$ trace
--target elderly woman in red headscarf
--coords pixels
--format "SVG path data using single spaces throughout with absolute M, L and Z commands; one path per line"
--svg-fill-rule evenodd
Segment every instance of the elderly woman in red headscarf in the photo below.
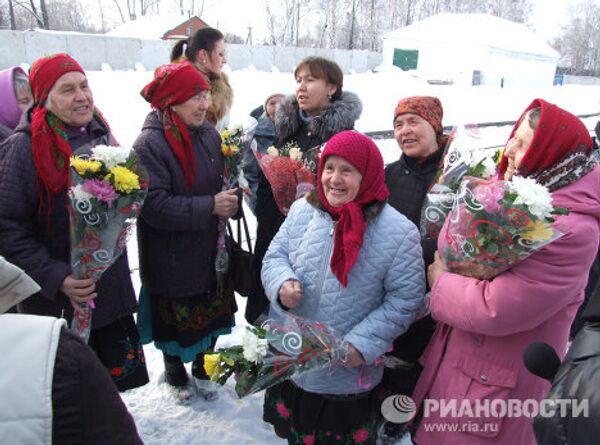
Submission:
M 373 390 L 381 381 L 384 368 L 376 365 L 377 359 L 389 349 L 395 337 L 404 332 L 415 318 L 422 304 L 425 290 L 423 261 L 418 230 L 409 220 L 386 203 L 389 193 L 384 181 L 383 161 L 378 148 L 371 139 L 355 131 L 343 131 L 332 137 L 326 144 L 318 166 L 317 187 L 311 194 L 295 203 L 271 244 L 265 257 L 262 270 L 262 279 L 266 293 L 271 302 L 271 315 L 282 309 L 306 318 L 322 322 L 334 329 L 349 346 L 345 359 L 329 368 L 311 371 L 268 389 L 265 396 L 264 419 L 274 425 L 276 433 L 293 444 L 323 443 L 375 443 L 379 409 Z
M 188 62 L 178 64 L 163 65 L 156 70 L 154 80 L 145 87 L 141 94 L 155 109 L 149 113 L 134 146 L 149 173 L 150 188 L 138 222 L 139 257 L 142 286 L 139 322 L 142 338 L 146 343 L 154 340 L 155 346 L 163 352 L 166 382 L 177 389 L 176 395 L 187 398 L 192 396 L 187 387 L 189 379 L 183 363 L 192 362 L 192 372 L 198 392 L 209 400 L 216 395 L 203 368 L 203 352 L 213 348 L 219 335 L 229 333 L 234 323 L 235 302 L 231 291 L 221 295 L 216 293 L 215 257 L 217 252 L 218 218 L 229 218 L 238 212 L 239 200 L 235 190 L 223 191 L 224 162 L 219 134 L 206 119 L 209 85 L 195 67 Z
M 64 317 L 70 322 L 74 309 L 84 302 L 96 301 L 89 344 L 112 375 L 118 389 L 124 390 L 145 384 L 148 380 L 143 352 L 133 317 L 136 307 L 135 293 L 132 285 L 126 251 L 95 283 L 92 279 L 76 279 L 72 273 L 70 263 L 70 236 L 67 193 L 71 154 L 87 154 L 95 145 L 114 145 L 115 141 L 105 120 L 94 105 L 93 95 L 83 68 L 67 54 L 57 54 L 39 59 L 32 64 L 29 79 L 35 103 L 5 146 L 5 154 L 0 164 L 0 254 L 20 267 L 40 285 L 42 290 L 21 303 L 18 310 L 26 313 Z
M 593 144 L 587 129 L 576 116 L 541 99 L 536 99 L 525 111 L 515 126 L 504 151 L 500 166 L 500 177 L 510 181 L 515 175 L 532 178 L 550 190 L 554 206 L 567 208 L 570 214 L 557 217 L 555 224 L 565 235 L 537 251 L 521 262 L 490 280 L 479 280 L 448 272 L 439 256 L 429 268 L 428 275 L 431 291 L 429 303 L 432 316 L 439 322 L 433 338 L 421 359 L 424 369 L 415 391 L 415 401 L 423 406 L 423 417 L 414 439 L 419 445 L 436 444 L 535 444 L 531 416 L 519 414 L 517 410 L 508 411 L 509 407 L 527 408 L 522 403 L 527 400 L 541 401 L 549 388 L 549 383 L 528 372 L 523 363 L 523 353 L 531 342 L 547 342 L 562 356 L 566 351 L 570 325 L 583 298 L 590 266 L 597 252 L 600 235 L 600 169 L 590 158 Z M 442 418 L 435 405 L 442 400 L 458 408 Z M 439 424 L 449 424 L 453 431 L 438 428 Z M 447 223 L 440 235 L 441 240 L 447 230 Z

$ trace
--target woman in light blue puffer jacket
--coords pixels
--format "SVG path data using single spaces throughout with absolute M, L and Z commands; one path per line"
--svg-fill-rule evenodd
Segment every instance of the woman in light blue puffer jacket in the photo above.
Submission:
M 375 364 L 376 359 L 386 352 L 395 338 L 406 330 L 422 307 L 425 288 L 422 255 L 417 227 L 386 203 L 388 191 L 384 183 L 383 161 L 378 149 L 371 139 L 355 131 L 345 131 L 336 135 L 327 143 L 320 160 L 316 188 L 308 197 L 295 203 L 269 248 L 262 267 L 262 281 L 272 305 L 271 311 L 286 310 L 303 317 L 322 322 L 333 328 L 348 344 L 348 352 L 343 362 L 324 369 L 312 371 L 268 389 L 265 396 L 264 420 L 273 424 L 277 434 L 292 443 L 375 443 L 375 430 L 379 412 L 372 389 L 381 381 L 383 369 Z

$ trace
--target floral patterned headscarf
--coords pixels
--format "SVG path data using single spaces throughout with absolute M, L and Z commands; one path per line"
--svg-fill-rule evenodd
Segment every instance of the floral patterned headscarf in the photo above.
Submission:
M 140 91 L 141 96 L 155 108 L 162 111 L 164 134 L 184 173 L 186 185 L 191 190 L 195 179 L 196 169 L 196 163 L 192 148 L 192 144 L 188 128 L 177 114 L 171 110 L 171 106 L 183 103 L 200 92 L 208 90 L 209 85 L 196 68 L 191 63 L 187 62 L 162 65 L 156 69 L 154 79 Z

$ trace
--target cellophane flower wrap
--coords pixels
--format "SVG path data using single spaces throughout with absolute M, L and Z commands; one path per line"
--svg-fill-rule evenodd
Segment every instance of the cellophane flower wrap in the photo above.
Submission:
M 229 190 L 238 186 L 244 189 L 248 188 L 248 184 L 244 177 L 241 165 L 243 152 L 242 151 L 244 144 L 251 139 L 257 123 L 254 121 L 245 128 L 241 125 L 233 125 L 222 130 L 221 134 L 221 152 L 224 158 L 225 164 L 223 191 Z M 217 253 L 215 259 L 215 270 L 217 282 L 216 295 L 220 297 L 224 296 L 226 278 L 229 267 L 229 255 L 226 248 L 226 236 L 227 218 L 220 218 L 218 226 L 217 249 Z
M 440 231 L 453 205 L 455 197 L 463 177 L 468 176 L 486 179 L 496 175 L 497 167 L 502 152 L 492 147 L 482 147 L 482 139 L 477 127 L 473 125 L 457 126 L 450 134 L 443 158 L 443 165 L 440 169 L 430 189 L 427 194 L 422 207 L 420 230 L 422 238 L 436 238 Z
M 126 247 L 128 237 L 138 215 L 147 192 L 148 182 L 147 174 L 132 149 L 100 145 L 93 147 L 90 154 L 72 156 L 70 160 L 71 185 L 68 192 L 70 203 L 69 212 L 70 220 L 71 268 L 76 279 L 91 278 L 98 279 L 118 258 Z M 75 310 L 72 327 L 86 342 L 90 334 L 93 304 L 83 304 L 81 310 Z
M 333 330 L 322 323 L 305 319 L 291 314 L 283 314 L 263 323 L 262 327 L 247 326 L 242 345 L 229 347 L 204 355 L 204 368 L 211 380 L 223 385 L 233 374 L 236 381 L 235 390 L 239 398 L 265 389 L 292 377 L 308 371 L 329 366 L 335 366 L 344 358 L 347 351 L 347 344 L 340 339 Z
M 553 207 L 551 195 L 547 188 L 537 183 L 534 179 L 515 176 L 510 182 L 494 178 L 486 180 L 480 178 L 468 177 L 463 178 L 452 209 L 448 216 L 447 227 L 441 238 L 441 253 L 449 271 L 465 276 L 481 279 L 491 279 L 564 234 L 553 227 L 553 215 L 569 213 L 566 209 Z
M 294 201 L 302 197 L 313 189 L 315 185 L 321 146 L 314 147 L 303 152 L 295 143 L 289 143 L 278 149 L 272 146 L 267 149 L 267 153 L 260 153 L 255 150 L 253 151 L 264 174 L 271 186 L 274 198 L 279 210 L 286 216 Z

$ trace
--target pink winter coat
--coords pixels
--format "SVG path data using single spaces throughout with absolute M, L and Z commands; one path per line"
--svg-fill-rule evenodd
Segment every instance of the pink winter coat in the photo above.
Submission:
M 549 388 L 549 383 L 529 373 L 524 366 L 522 357 L 525 349 L 531 342 L 547 342 L 562 356 L 566 353 L 569 329 L 584 295 L 589 269 L 597 252 L 600 235 L 600 166 L 577 181 L 552 193 L 554 205 L 568 208 L 571 214 L 558 218 L 556 223 L 566 234 L 492 280 L 478 280 L 447 272 L 441 274 L 431 290 L 430 305 L 432 316 L 440 322 L 428 347 L 420 359 L 424 368 L 414 394 L 415 401 L 419 407 L 425 399 L 455 399 L 458 406 L 463 400 L 490 399 L 543 399 Z M 432 412 L 421 424 L 414 439 L 417 445 L 465 445 L 498 444 L 521 445 L 535 444 L 531 418 L 440 418 L 437 412 Z M 441 431 L 441 428 L 462 428 L 462 432 Z

